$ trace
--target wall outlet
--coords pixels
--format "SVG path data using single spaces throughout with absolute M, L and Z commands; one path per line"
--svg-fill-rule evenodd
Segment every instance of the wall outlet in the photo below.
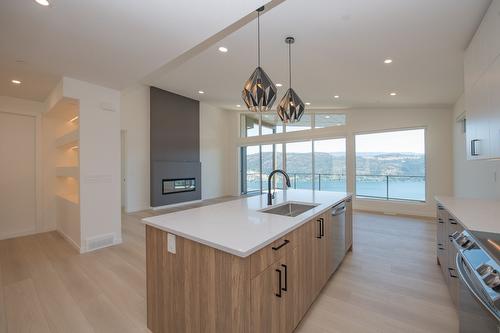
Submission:
M 176 252 L 176 236 L 172 234 L 168 233 L 167 234 L 167 248 L 168 252 L 175 254 Z

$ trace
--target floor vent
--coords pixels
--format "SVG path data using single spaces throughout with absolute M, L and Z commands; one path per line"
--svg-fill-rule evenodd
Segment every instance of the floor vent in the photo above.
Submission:
M 87 251 L 91 251 L 110 246 L 114 244 L 114 234 L 105 234 L 107 235 L 102 235 L 88 239 L 87 240 Z

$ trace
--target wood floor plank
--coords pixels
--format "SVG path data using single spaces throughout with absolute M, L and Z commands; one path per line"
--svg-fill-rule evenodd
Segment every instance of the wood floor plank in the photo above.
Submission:
M 58 234 L 53 232 L 4 241 L 0 241 L 0 332 L 80 332 L 148 332 L 146 325 L 145 250 L 145 229 L 139 218 L 162 214 L 186 208 L 216 203 L 234 198 L 226 198 L 163 211 L 146 211 L 122 216 L 123 244 L 81 255 Z M 458 333 L 458 317 L 435 259 L 435 223 L 415 218 L 379 215 L 356 212 L 354 216 L 354 252 L 348 254 L 336 273 L 330 280 L 297 329 L 299 333 L 415 332 Z M 2 314 L 6 323 L 2 331 Z
M 36 292 L 32 279 L 26 279 L 21 281 L 9 284 L 5 288 L 6 317 L 7 319 L 8 332 L 25 333 L 50 333 L 49 326 L 43 314 L 43 311 Z
M 91 326 L 83 314 L 75 301 L 71 296 L 59 277 L 53 266 L 52 261 L 47 257 L 42 249 L 43 245 L 39 243 L 37 236 L 29 236 L 19 241 L 23 243 L 19 248 L 22 255 L 28 263 L 32 280 L 42 308 L 42 310 L 52 332 L 64 332 L 87 333 L 92 332 Z

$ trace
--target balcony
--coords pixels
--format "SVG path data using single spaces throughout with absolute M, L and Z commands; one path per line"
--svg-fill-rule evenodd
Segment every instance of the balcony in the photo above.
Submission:
M 368 198 L 390 200 L 401 200 L 425 202 L 425 176 L 374 175 L 356 175 L 356 196 L 359 198 Z M 322 191 L 346 191 L 346 174 L 334 174 L 318 173 L 314 175 L 314 189 Z M 289 173 L 292 186 L 295 189 L 311 189 L 313 185 L 313 178 L 312 174 L 302 173 Z M 256 173 L 248 173 L 247 178 L 248 192 L 260 191 L 260 181 L 262 180 L 264 185 L 267 180 L 267 175 Z M 277 188 L 282 188 L 283 184 L 281 177 L 275 179 Z

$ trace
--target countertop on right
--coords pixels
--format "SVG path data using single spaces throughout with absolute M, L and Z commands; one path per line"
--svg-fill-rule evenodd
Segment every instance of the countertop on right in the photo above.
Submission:
M 462 198 L 447 196 L 436 196 L 435 199 L 438 203 L 445 207 L 447 211 L 451 214 L 467 229 L 474 231 L 488 232 L 495 233 L 500 233 L 500 201 L 496 200 L 480 199 Z

